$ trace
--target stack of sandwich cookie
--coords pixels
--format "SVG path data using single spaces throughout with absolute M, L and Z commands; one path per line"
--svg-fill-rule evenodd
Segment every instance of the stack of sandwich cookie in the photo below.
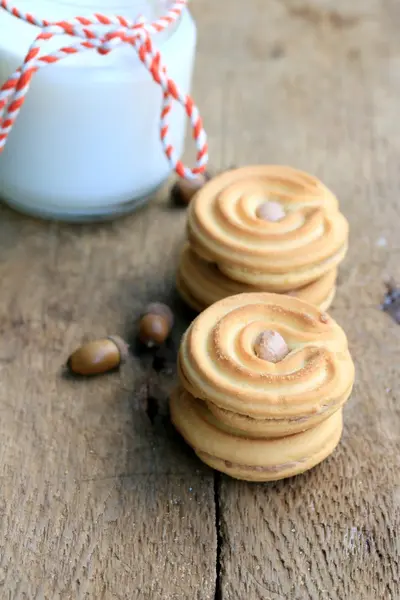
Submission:
M 189 206 L 188 219 L 188 243 L 183 250 L 177 277 L 177 287 L 185 301 L 198 311 L 221 299 L 235 293 L 264 291 L 296 295 L 326 311 L 333 299 L 338 266 L 345 256 L 348 242 L 348 223 L 339 210 L 337 199 L 328 188 L 312 176 L 292 168 L 280 166 L 255 166 L 232 170 L 215 177 L 199 190 Z
M 178 362 L 180 383 L 170 398 L 171 418 L 176 428 L 204 462 L 216 469 L 240 479 L 263 481 L 280 479 L 306 471 L 327 457 L 339 442 L 342 431 L 342 408 L 350 395 L 354 380 L 354 366 L 348 350 L 346 336 L 333 319 L 309 303 L 287 295 L 261 293 L 238 294 L 217 302 L 198 316 L 183 337 Z

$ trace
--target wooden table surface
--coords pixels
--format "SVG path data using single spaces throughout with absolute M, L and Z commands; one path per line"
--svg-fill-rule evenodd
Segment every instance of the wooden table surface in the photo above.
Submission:
M 273 484 L 248 484 L 217 475 L 200 463 L 169 425 L 166 399 L 176 377 L 173 363 L 134 353 L 121 372 L 89 380 L 74 380 L 63 376 L 62 364 L 82 339 L 116 333 L 133 340 L 137 316 L 147 301 L 168 300 L 179 314 L 174 339 L 176 345 L 191 316 L 174 297 L 174 276 L 178 254 L 184 235 L 185 211 L 169 207 L 166 192 L 137 214 L 106 225 L 74 226 L 40 222 L 1 208 L 0 221 L 0 482 L 0 599 L 35 600 L 140 600 L 387 600 L 399 598 L 400 540 L 400 328 L 380 308 L 385 273 L 400 277 L 399 201 L 400 175 L 400 10 L 397 0 L 262 0 L 198 0 L 192 4 L 200 35 L 194 91 L 208 130 L 213 168 L 264 162 L 292 164 L 317 175 L 336 191 L 351 225 L 351 249 L 343 267 L 332 314 L 346 330 L 357 369 L 356 387 L 345 412 L 345 429 L 342 442 L 333 456 L 307 474 Z

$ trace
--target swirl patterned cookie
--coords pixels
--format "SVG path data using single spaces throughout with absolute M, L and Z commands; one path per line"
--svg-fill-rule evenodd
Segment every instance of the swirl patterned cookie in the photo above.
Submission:
M 171 416 L 176 427 L 204 461 L 235 476 L 260 480 L 275 479 L 308 469 L 329 454 L 339 441 L 342 425 L 341 409 L 350 396 L 354 381 L 354 366 L 348 348 L 345 333 L 332 318 L 315 307 L 297 298 L 279 294 L 259 293 L 247 293 L 230 297 L 213 304 L 197 317 L 183 337 L 179 353 L 178 368 L 180 384 L 171 398 Z M 249 461 L 252 452 L 251 448 L 256 448 L 254 456 L 259 455 L 261 462 Z M 295 464 L 287 466 L 289 455 L 296 457 Z M 206 436 L 201 444 L 201 430 Z M 291 443 L 297 450 L 291 454 Z M 220 451 L 225 446 L 228 453 Z M 214 451 L 206 450 L 214 445 Z
M 304 419 L 302 427 L 313 426 L 317 417 L 322 413 L 326 416 L 344 404 L 350 394 L 354 379 L 354 367 L 348 348 L 345 333 L 332 318 L 315 307 L 297 298 L 276 294 L 254 293 L 236 295 L 215 303 L 197 317 L 183 337 L 179 353 L 179 365 L 182 385 L 194 396 L 207 402 L 211 410 L 223 421 L 230 414 L 264 420 L 273 426 L 274 419 L 296 423 L 299 418 Z M 259 358 L 254 349 L 259 335 L 265 331 L 274 331 L 279 333 L 287 343 L 289 351 L 283 360 L 275 364 Z M 245 432 L 248 428 L 247 419 L 243 425 Z M 233 425 L 232 419 L 237 417 L 229 417 L 228 424 Z M 240 428 L 239 423 L 235 421 L 234 426 Z
M 288 292 L 307 285 L 336 268 L 346 255 L 348 240 L 348 223 L 339 210 L 337 199 L 329 189 L 313 176 L 286 166 L 251 166 L 237 169 L 223 173 L 210 181 L 197 193 L 189 208 L 188 219 L 188 237 L 192 250 L 206 261 L 217 264 L 220 271 L 231 279 L 274 292 Z
M 224 298 L 241 293 L 250 293 L 262 291 L 268 292 L 271 290 L 263 289 L 233 280 L 220 271 L 217 265 L 204 260 L 191 250 L 187 243 L 182 250 L 178 271 L 176 285 L 179 293 L 186 303 L 199 313 L 212 304 Z M 337 275 L 337 269 L 332 269 L 315 281 L 303 287 L 287 293 L 313 304 L 323 311 L 327 310 L 334 299 L 336 288 L 335 284 Z

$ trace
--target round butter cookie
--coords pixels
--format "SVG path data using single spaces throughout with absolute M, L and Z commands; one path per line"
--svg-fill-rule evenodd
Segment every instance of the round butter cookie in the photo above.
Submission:
M 218 421 L 251 437 L 277 437 L 290 435 L 317 425 L 343 406 L 351 392 L 354 380 L 354 365 L 349 352 L 345 333 L 332 318 L 312 305 L 294 297 L 279 294 L 249 293 L 229 297 L 210 306 L 196 318 L 183 336 L 179 352 L 178 367 L 181 386 L 195 399 L 201 399 Z M 265 332 L 271 332 L 280 338 L 287 349 L 287 353 L 274 363 L 257 355 L 257 342 Z
M 193 251 L 208 262 L 217 264 L 219 270 L 231 279 L 274 292 L 288 292 L 308 285 L 335 269 L 346 255 L 348 242 L 348 223 L 339 210 L 337 197 L 316 178 L 299 170 L 284 166 L 246 166 L 216 176 L 199 190 L 189 206 L 188 217 L 188 240 Z

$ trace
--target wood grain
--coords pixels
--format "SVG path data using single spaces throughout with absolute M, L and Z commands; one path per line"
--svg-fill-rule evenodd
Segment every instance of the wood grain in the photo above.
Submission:
M 351 247 L 347 261 L 341 271 L 339 288 L 332 313 L 347 331 L 357 368 L 355 391 L 345 413 L 346 424 L 342 445 L 328 461 L 303 476 L 271 485 L 252 485 L 221 478 L 219 493 L 220 538 L 223 542 L 220 563 L 220 597 L 224 599 L 302 600 L 397 599 L 400 579 L 400 546 L 397 532 L 400 526 L 400 411 L 398 407 L 400 328 L 378 308 L 384 292 L 383 277 L 386 272 L 400 280 L 398 224 L 399 220 L 399 140 L 396 127 L 400 82 L 394 70 L 400 59 L 400 44 L 394 30 L 400 18 L 394 2 L 308 2 L 303 1 L 265 2 L 246 16 L 251 22 L 240 20 L 241 2 L 231 2 L 226 31 L 235 30 L 236 52 L 241 52 L 240 62 L 225 63 L 225 162 L 238 164 L 268 162 L 292 164 L 318 175 L 337 192 L 351 227 Z
M 116 333 L 133 341 L 137 316 L 149 300 L 169 300 L 177 313 L 174 347 L 192 317 L 174 297 L 174 273 L 184 230 L 185 213 L 168 206 L 164 190 L 151 206 L 126 219 L 103 225 L 72 226 L 44 223 L 17 215 L 6 208 L 0 209 L 0 516 L 0 599 L 47 600 L 237 600 L 395 600 L 400 584 L 400 430 L 399 389 L 400 329 L 378 308 L 384 292 L 383 277 L 387 272 L 400 280 L 399 205 L 400 180 L 398 118 L 400 43 L 398 39 L 400 13 L 395 0 L 281 0 L 255 0 L 245 5 L 238 0 L 199 0 L 192 5 L 199 25 L 199 50 L 194 92 L 207 126 L 213 167 L 268 162 L 288 163 L 316 174 L 336 191 L 351 225 L 351 248 L 342 270 L 333 314 L 347 331 L 358 372 L 353 398 L 346 409 L 346 425 L 342 445 L 328 461 L 305 475 L 270 485 L 245 484 L 215 474 L 201 464 L 172 431 L 165 402 L 176 375 L 169 358 L 161 369 L 150 355 L 134 353 L 122 371 L 90 380 L 65 378 L 62 367 L 68 355 L 82 340 Z
M 135 334 L 135 321 L 148 300 L 168 298 L 172 291 L 176 249 L 183 229 L 184 214 L 166 208 L 164 202 L 119 223 L 96 226 L 72 227 L 36 222 L 14 214 L 3 208 L 0 219 L 0 276 L 3 283 L 0 308 L 0 408 L 0 481 L 0 597 L 23 599 L 118 598 L 175 599 L 186 597 L 208 600 L 214 597 L 216 539 L 214 508 L 213 475 L 194 459 L 172 430 L 167 414 L 166 399 L 175 375 L 172 369 L 154 370 L 151 356 L 133 356 L 121 372 L 87 380 L 66 378 L 62 368 L 68 355 L 85 338 L 117 333 L 131 341 Z M 178 321 L 175 344 L 187 322 L 182 315 Z M 160 227 L 168 229 L 168 240 L 160 232 Z

